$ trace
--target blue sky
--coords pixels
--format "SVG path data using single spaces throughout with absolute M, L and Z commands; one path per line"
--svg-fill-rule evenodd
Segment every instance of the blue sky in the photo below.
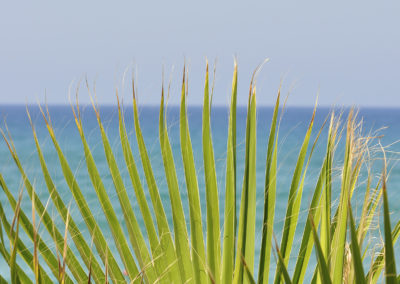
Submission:
M 162 66 L 165 70 L 167 80 L 172 77 L 171 103 L 179 103 L 179 89 L 184 58 L 189 66 L 189 104 L 201 104 L 206 56 L 212 64 L 217 57 L 217 67 L 214 103 L 222 105 L 227 103 L 230 92 L 234 55 L 239 61 L 239 103 L 245 104 L 251 74 L 255 67 L 266 58 L 271 58 L 259 75 L 257 83 L 258 104 L 272 105 L 281 80 L 283 80 L 283 92 L 291 91 L 289 105 L 312 106 L 319 91 L 319 105 L 400 106 L 400 1 L 337 1 L 328 3 L 320 1 L 236 1 L 37 1 L 1 1 L 0 10 L 0 104 L 44 102 L 45 93 L 49 104 L 68 104 L 68 91 L 87 75 L 91 87 L 95 83 L 98 102 L 104 104 L 115 104 L 115 90 L 117 86 L 127 102 L 131 100 L 129 91 L 131 71 L 135 70 L 140 104 L 159 104 Z M 89 97 L 82 84 L 80 99 L 83 104 L 89 102 Z

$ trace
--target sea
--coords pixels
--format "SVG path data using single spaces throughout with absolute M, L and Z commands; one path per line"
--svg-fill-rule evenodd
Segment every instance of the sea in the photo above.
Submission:
M 71 216 L 82 230 L 82 234 L 90 240 L 84 221 L 64 179 L 57 155 L 38 106 L 34 105 L 0 105 L 0 125 L 6 136 L 10 135 L 18 155 L 30 181 L 33 185 L 43 204 L 47 204 L 47 211 L 54 219 L 61 232 L 64 232 L 64 224 L 56 209 L 49 200 L 49 194 L 44 182 L 27 113 L 29 111 L 49 169 L 58 191 L 70 208 Z M 356 110 L 360 135 L 370 137 L 369 152 L 365 159 L 352 201 L 355 216 L 358 221 L 366 188 L 368 171 L 373 178 L 370 186 L 374 187 L 383 168 L 383 150 L 387 159 L 388 181 L 387 185 L 393 227 L 400 218 L 400 108 L 360 108 Z M 341 138 L 334 156 L 332 210 L 336 209 L 339 197 L 341 169 L 344 157 L 345 124 L 350 108 L 334 108 L 318 107 L 308 153 L 317 137 L 318 141 L 311 156 L 306 176 L 297 230 L 288 268 L 292 274 L 296 260 L 309 206 L 325 153 L 329 116 L 333 111 L 341 122 Z M 277 192 L 274 232 L 279 244 L 284 222 L 290 185 L 299 151 L 313 112 L 312 107 L 288 107 L 280 110 L 279 121 Z M 115 255 L 120 262 L 108 225 L 87 172 L 82 145 L 70 106 L 50 105 L 48 109 L 58 142 L 70 165 L 88 203 Z M 161 155 L 158 130 L 159 108 L 154 106 L 140 106 L 139 111 L 141 127 L 162 201 L 172 230 L 172 214 Z M 255 276 L 257 276 L 260 248 L 264 198 L 265 171 L 267 144 L 273 109 L 272 107 L 257 107 L 257 153 L 256 170 L 257 184 Z M 85 134 L 113 206 L 125 231 L 123 216 L 107 164 L 95 114 L 92 106 L 80 106 Z M 211 125 L 218 184 L 221 232 L 223 228 L 226 156 L 229 108 L 221 106 L 212 106 Z M 99 110 L 132 205 L 145 235 L 143 222 L 123 157 L 118 130 L 118 111 L 116 106 L 100 106 Z M 187 110 L 191 137 L 200 193 L 204 234 L 206 215 L 204 172 L 202 145 L 202 107 L 189 106 Z M 15 198 L 22 192 L 22 208 L 28 217 L 32 216 L 31 203 L 20 174 L 10 154 L 5 139 L 0 140 L 0 172 Z M 184 174 L 180 148 L 179 125 L 179 106 L 167 106 L 167 122 L 187 225 L 190 233 L 189 212 Z M 237 108 L 237 202 L 239 207 L 243 179 L 245 152 L 245 133 L 247 108 L 243 106 Z M 150 200 L 138 150 L 134 126 L 132 106 L 124 106 L 125 121 L 133 153 L 148 200 Z M 372 225 L 372 232 L 367 236 L 368 250 L 365 262 L 366 268 L 370 260 L 368 254 L 380 250 L 383 228 L 382 215 L 383 209 L 380 205 L 378 211 L 379 215 Z M 13 219 L 14 212 L 10 207 L 5 194 L 0 190 L 0 201 L 9 222 Z M 55 250 L 54 242 L 41 223 L 38 230 L 51 250 Z M 9 280 L 9 269 L 0 255 L 0 274 Z M 21 228 L 20 235 L 28 249 L 33 249 L 33 245 Z M 273 277 L 277 259 L 272 255 L 270 273 Z M 396 243 L 395 250 L 398 265 L 400 262 L 400 246 Z M 305 279 L 310 279 L 315 268 L 312 264 Z M 23 267 L 28 267 L 19 256 L 18 263 Z M 314 252 L 310 260 L 311 264 L 317 263 Z M 9 250 L 9 243 L 5 240 L 5 247 Z M 75 248 L 69 235 L 70 246 Z M 33 275 L 27 268 L 28 275 Z

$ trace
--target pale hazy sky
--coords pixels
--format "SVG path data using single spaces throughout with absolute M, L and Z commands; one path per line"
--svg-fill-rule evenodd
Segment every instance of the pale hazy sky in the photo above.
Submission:
M 68 89 L 86 76 L 92 85 L 95 80 L 98 102 L 104 104 L 115 103 L 115 87 L 119 87 L 126 101 L 130 102 L 129 92 L 131 71 L 135 70 L 140 104 L 155 104 L 159 102 L 162 68 L 164 64 L 168 81 L 173 65 L 171 103 L 178 102 L 182 68 L 185 57 L 189 67 L 189 104 L 201 104 L 206 56 L 211 62 L 218 58 L 214 99 L 215 104 L 226 104 L 229 97 L 233 67 L 233 57 L 237 56 L 239 67 L 239 102 L 245 104 L 252 70 L 265 58 L 271 58 L 258 76 L 258 104 L 271 105 L 282 78 L 284 92 L 293 89 L 289 101 L 290 105 L 313 105 L 318 89 L 320 105 L 400 106 L 400 1 L 287 1 L 195 1 L 2 1 L 0 5 L 0 104 L 11 103 L 34 103 L 44 100 L 46 90 L 48 103 L 68 103 Z M 85 88 L 81 88 L 80 99 L 82 103 L 90 102 Z M 127 73 L 125 84 L 122 79 L 126 69 Z

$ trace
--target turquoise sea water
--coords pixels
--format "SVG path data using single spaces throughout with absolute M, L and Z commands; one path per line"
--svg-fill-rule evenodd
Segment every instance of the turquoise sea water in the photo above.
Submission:
M 371 142 L 371 157 L 372 167 L 378 176 L 382 168 L 381 154 L 378 142 L 385 146 L 389 160 L 390 176 L 388 186 L 392 216 L 392 220 L 400 220 L 400 167 L 397 163 L 400 144 L 393 143 L 400 139 L 400 109 L 379 109 L 368 108 L 359 110 L 359 120 L 363 119 L 363 133 L 381 137 Z M 279 137 L 277 196 L 275 225 L 278 241 L 282 229 L 291 179 L 299 150 L 312 114 L 312 108 L 287 108 L 281 118 Z M 107 223 L 87 173 L 81 141 L 69 106 L 50 106 L 49 110 L 56 135 L 84 194 L 101 227 L 105 229 L 111 247 L 115 249 Z M 48 193 L 43 180 L 31 130 L 24 106 L 4 106 L 0 107 L 0 119 L 6 121 L 19 156 L 44 205 L 48 199 Z M 167 188 L 158 140 L 158 107 L 140 107 L 140 122 L 159 190 L 170 222 L 172 219 Z M 71 213 L 76 222 L 84 228 L 84 221 L 63 178 L 58 159 L 37 106 L 31 106 L 30 110 L 46 160 L 56 185 L 67 204 L 71 203 Z M 272 107 L 262 107 L 257 109 L 257 199 L 256 248 L 261 240 L 261 232 L 267 141 L 272 113 Z M 212 123 L 213 139 L 220 199 L 221 229 L 223 222 L 227 128 L 229 109 L 222 107 L 212 107 Z M 91 107 L 83 107 L 82 116 L 86 135 L 111 200 L 123 225 L 123 217 L 107 165 L 101 141 L 97 122 Z M 301 214 L 301 221 L 296 232 L 295 247 L 292 251 L 290 269 L 294 266 L 304 222 L 308 207 L 323 158 L 327 131 L 325 126 L 310 163 L 304 189 Z M 130 201 L 142 225 L 140 214 L 123 158 L 119 141 L 117 108 L 110 106 L 102 106 L 100 111 L 130 197 Z M 202 158 L 201 129 L 202 109 L 198 107 L 188 107 L 189 122 L 198 178 L 203 216 L 205 220 L 205 205 L 204 174 Z M 171 106 L 167 109 L 169 130 L 185 213 L 188 219 L 188 211 L 185 183 L 179 143 L 179 108 Z M 12 192 L 17 196 L 22 187 L 22 179 L 8 151 L 6 144 L 2 139 L 0 143 L 0 171 Z M 242 107 L 237 110 L 237 144 L 238 202 L 239 204 L 244 167 L 244 156 L 246 108 Z M 126 107 L 125 111 L 126 121 L 131 143 L 146 192 L 146 184 L 141 165 L 134 133 L 132 107 Z M 366 168 L 364 169 L 353 200 L 356 209 L 362 204 L 365 187 Z M 328 108 L 318 108 L 313 133 L 313 140 L 331 110 Z M 340 176 L 340 162 L 344 159 L 343 143 L 340 143 L 335 157 L 336 161 L 334 175 L 336 182 Z M 8 206 L 4 192 L 0 192 L 0 200 L 10 221 L 13 213 Z M 55 208 L 50 203 L 48 210 L 57 221 L 62 232 L 64 231 L 62 222 Z M 31 213 L 29 196 L 24 191 L 23 200 L 23 208 L 29 217 Z M 55 248 L 43 225 L 38 229 L 48 241 L 49 248 Z M 0 258 L 0 273 L 7 276 L 8 270 L 1 264 L 3 260 Z M 333 200 L 337 200 L 339 188 L 336 183 L 333 190 Z M 342 121 L 347 117 L 348 109 L 335 111 L 343 111 Z M 257 249 L 255 262 L 257 267 L 259 251 Z M 82 231 L 90 240 L 89 233 Z M 315 261 L 315 256 L 311 255 L 311 261 Z M 27 246 L 32 247 L 31 243 L 27 240 Z M 272 270 L 276 263 L 272 260 Z M 398 244 L 395 251 L 400 252 Z M 1 128 L 5 129 L 3 122 Z

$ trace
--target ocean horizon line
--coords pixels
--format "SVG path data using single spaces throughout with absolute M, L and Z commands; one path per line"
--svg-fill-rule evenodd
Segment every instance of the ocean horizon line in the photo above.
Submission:
M 353 108 L 360 110 L 396 110 L 400 109 L 400 106 L 373 106 L 351 105 L 336 105 L 332 106 L 324 105 L 317 105 L 318 109 L 324 109 L 347 110 Z M 27 103 L 29 104 L 17 103 L 0 103 L 0 108 L 6 107 L 31 108 L 35 108 L 41 106 L 46 106 L 51 108 L 55 107 L 56 108 L 69 108 L 72 106 L 76 106 L 76 103 L 70 104 L 57 103 L 41 104 Z M 312 105 L 287 105 L 283 108 L 288 109 L 312 109 L 316 106 Z M 96 107 L 105 108 L 117 108 L 118 104 L 105 103 L 103 104 L 96 104 Z M 139 102 L 138 107 L 141 108 L 158 108 L 161 106 L 158 104 L 140 104 Z M 202 109 L 203 105 L 201 104 L 188 104 L 186 108 L 195 109 Z M 216 104 L 211 106 L 212 108 L 225 109 L 229 109 L 229 105 L 221 104 Z M 273 109 L 274 105 L 257 105 L 257 108 L 262 109 Z M 92 107 L 92 103 L 79 103 L 79 107 L 85 108 L 88 107 Z M 181 107 L 177 104 L 167 104 L 167 108 L 178 108 Z M 247 105 L 238 104 L 237 107 L 239 109 L 246 109 Z M 122 104 L 124 108 L 132 107 L 134 105 L 131 103 L 127 104 Z

